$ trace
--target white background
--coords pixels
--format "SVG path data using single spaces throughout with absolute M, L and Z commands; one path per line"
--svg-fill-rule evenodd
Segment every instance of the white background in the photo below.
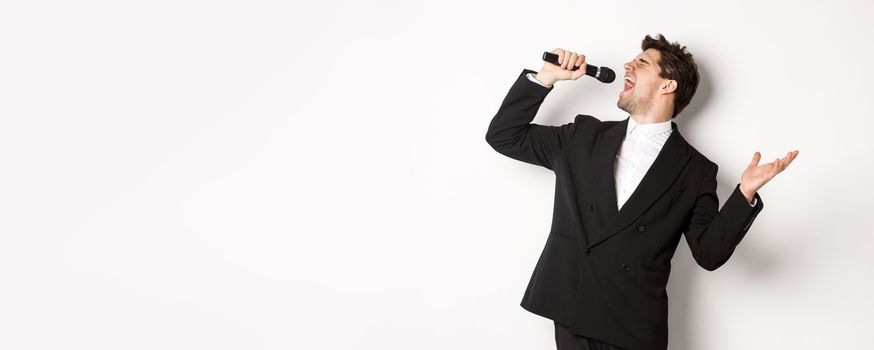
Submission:
M 872 91 L 874 52 L 871 1 L 774 2 L 560 1 L 318 2 L 317 1 L 3 1 L 0 10 L 0 349 L 555 349 L 552 322 L 518 307 L 549 230 L 554 186 L 553 173 L 497 154 L 484 140 L 485 129 L 522 68 L 539 70 L 541 53 L 558 47 L 585 53 L 590 63 L 616 68 L 638 54 L 643 35 L 660 33 L 689 47 L 700 66 L 702 81 L 693 103 L 675 120 L 686 139 L 719 165 L 719 199 L 723 203 L 756 150 L 766 163 L 797 148 L 801 152 L 792 165 L 759 191 L 765 206 L 731 260 L 713 273 L 696 266 L 682 239 L 669 285 L 671 350 L 874 348 L 874 269 L 872 265 Z M 560 126 L 580 113 L 617 121 L 627 116 L 615 106 L 621 83 L 605 85 L 586 77 L 557 83 L 534 122 Z

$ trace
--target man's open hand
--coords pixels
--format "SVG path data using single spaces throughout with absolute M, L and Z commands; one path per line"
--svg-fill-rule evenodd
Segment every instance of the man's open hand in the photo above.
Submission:
M 758 191 L 763 185 L 785 169 L 795 158 L 800 151 L 796 150 L 788 152 L 786 156 L 778 159 L 773 162 L 761 165 L 757 165 L 762 155 L 758 151 L 753 155 L 753 159 L 743 173 L 741 179 L 740 190 L 748 202 L 752 202 L 754 193 Z

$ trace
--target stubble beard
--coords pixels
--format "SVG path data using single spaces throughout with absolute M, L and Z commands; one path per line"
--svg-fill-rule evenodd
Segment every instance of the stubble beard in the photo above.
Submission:
M 617 102 L 617 106 L 624 111 L 630 114 L 637 112 L 642 111 L 649 107 L 647 101 L 645 101 L 639 96 L 638 96 L 633 92 L 624 98 L 620 98 Z
M 635 96 L 631 95 L 624 98 L 620 98 L 617 102 L 617 106 L 622 110 L 630 114 L 639 108 L 639 104 Z

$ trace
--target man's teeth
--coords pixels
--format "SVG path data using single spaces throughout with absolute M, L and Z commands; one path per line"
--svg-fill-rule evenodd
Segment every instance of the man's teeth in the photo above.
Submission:
M 633 79 L 627 76 L 624 78 L 625 84 L 625 89 L 631 89 L 634 85 L 635 83 Z

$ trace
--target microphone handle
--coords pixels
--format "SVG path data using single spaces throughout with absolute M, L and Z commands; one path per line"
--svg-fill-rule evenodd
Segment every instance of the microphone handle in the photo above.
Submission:
M 546 51 L 545 50 L 542 59 L 547 62 L 551 63 L 555 65 L 561 65 L 558 61 L 559 55 Z M 594 76 L 597 67 L 593 67 L 592 65 L 586 64 L 586 75 Z M 576 71 L 581 67 L 579 66 L 574 66 L 570 71 Z
M 609 68 L 603 67 L 598 67 L 590 64 L 586 64 L 586 70 L 585 74 L 595 78 L 602 82 L 609 83 L 613 81 L 615 74 Z M 558 61 L 558 55 L 547 51 L 544 51 L 542 59 L 547 62 L 551 63 L 555 65 L 560 65 Z M 579 66 L 574 66 L 570 71 L 574 71 L 580 68 Z

